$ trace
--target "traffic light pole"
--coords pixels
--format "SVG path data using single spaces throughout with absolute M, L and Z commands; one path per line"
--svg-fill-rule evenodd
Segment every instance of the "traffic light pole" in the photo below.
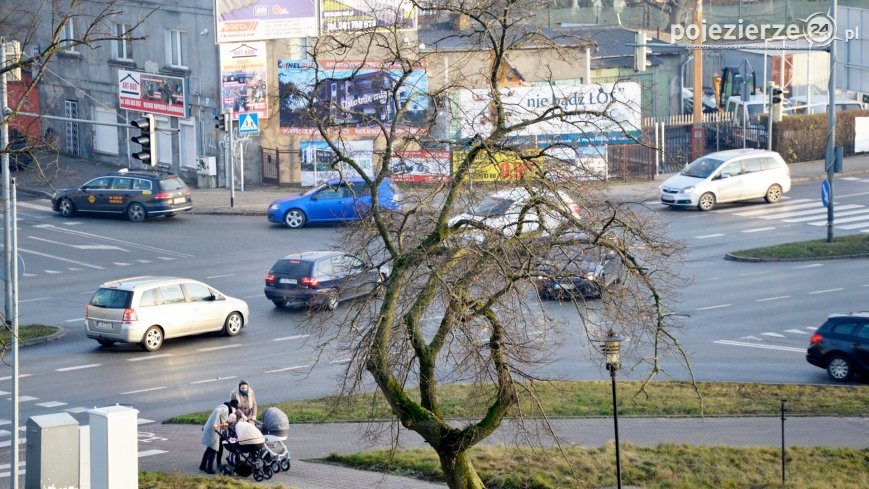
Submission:
M 229 154 L 230 176 L 230 207 L 233 208 L 235 199 L 235 175 L 234 152 L 234 134 L 232 120 L 232 112 L 226 112 L 227 130 L 229 134 Z
M 829 193 L 827 211 L 827 231 L 826 242 L 833 242 L 834 206 L 834 195 L 833 184 L 835 168 L 835 127 L 836 123 L 835 104 L 835 86 L 836 40 L 834 35 L 828 48 L 830 56 L 830 71 L 828 85 L 828 103 L 827 107 L 828 117 L 828 133 L 825 157 L 825 162 L 827 174 L 827 181 L 829 185 Z M 830 0 L 830 9 L 829 14 L 833 20 L 833 26 L 836 26 L 837 14 L 837 0 Z

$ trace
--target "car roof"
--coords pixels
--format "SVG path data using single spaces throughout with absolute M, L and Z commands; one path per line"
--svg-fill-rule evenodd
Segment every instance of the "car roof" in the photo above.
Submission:
M 308 251 L 289 254 L 280 259 L 288 260 L 315 261 L 323 258 L 335 256 L 340 256 L 345 254 L 344 252 L 327 250 L 321 250 L 317 251 Z
M 742 148 L 738 149 L 734 149 L 710 153 L 704 156 L 704 158 L 713 158 L 727 160 L 743 156 L 756 155 L 771 155 L 780 156 L 778 152 L 760 149 Z
M 180 281 L 195 281 L 197 280 L 177 277 L 165 276 L 134 276 L 105 282 L 99 287 L 104 288 L 112 288 L 129 290 L 144 286 L 148 286 L 168 284 Z
M 365 180 L 361 177 L 351 177 L 347 178 L 336 178 L 330 179 L 322 183 L 325 183 L 330 186 L 335 186 L 342 182 L 349 183 L 365 183 Z M 388 182 L 392 180 L 388 178 L 384 178 L 381 182 Z
M 843 313 L 834 313 L 829 315 L 828 318 L 852 317 L 869 318 L 869 311 L 857 311 L 859 312 Z
M 115 171 L 103 176 L 130 176 L 152 178 L 159 179 L 163 179 L 168 178 L 177 177 L 177 175 L 171 173 L 167 173 L 155 171 L 141 170 L 133 170 L 123 169 Z

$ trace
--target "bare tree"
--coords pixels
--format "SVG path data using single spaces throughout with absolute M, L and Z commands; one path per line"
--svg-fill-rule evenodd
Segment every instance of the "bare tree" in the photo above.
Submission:
M 114 30 L 114 16 L 124 12 L 124 2 L 117 0 L 94 2 L 78 0 L 43 0 L 38 2 L 14 2 L 0 11 L 0 31 L 7 33 L 5 42 L 18 41 L 22 47 L 39 43 L 40 52 L 22 53 L 16 60 L 8 56 L 6 66 L 0 66 L 0 72 L 6 77 L 7 85 L 14 95 L 10 100 L 5 114 L 0 115 L 0 128 L 6 129 L 11 137 L 5 141 L 0 141 L 0 155 L 7 153 L 14 162 L 27 157 L 46 181 L 51 181 L 44 172 L 44 166 L 37 155 L 56 155 L 55 141 L 49 136 L 31 133 L 26 125 L 20 130 L 8 130 L 14 119 L 37 121 L 38 117 L 19 115 L 33 111 L 28 102 L 29 95 L 38 89 L 39 81 L 51 60 L 64 51 L 94 49 L 102 43 L 124 38 L 128 40 L 143 39 L 137 31 L 153 10 L 148 12 L 125 33 L 118 35 Z M 76 29 L 72 37 L 67 36 L 65 26 L 70 22 L 76 22 Z M 0 339 L 0 358 L 4 357 L 8 345 Z M 31 74 L 18 80 L 14 74 L 19 71 Z M 4 319 L 4 328 L 10 324 Z
M 333 154 L 331 169 L 346 177 L 359 173 L 370 183 L 373 205 L 364 221 L 344 231 L 343 246 L 392 269 L 381 293 L 342 309 L 340 329 L 322 328 L 324 344 L 346 347 L 352 358 L 343 385 L 344 394 L 367 387 L 371 377 L 401 425 L 420 434 L 437 453 L 448 485 L 453 488 L 482 488 L 467 451 L 497 430 L 506 416 L 545 415 L 538 405 L 531 414 L 518 409 L 519 398 L 535 399 L 535 383 L 545 380 L 542 369 L 549 364 L 558 340 L 574 341 L 592 362 L 601 362 L 595 343 L 610 328 L 631 339 L 635 361 L 652 378 L 661 371 L 660 359 L 669 352 L 688 365 L 669 327 L 669 312 L 665 301 L 677 279 L 670 268 L 681 247 L 668 241 L 659 225 L 636 203 L 610 202 L 592 168 L 582 168 L 571 154 L 577 142 L 548 136 L 559 130 L 592 138 L 605 133 L 633 134 L 637 129 L 638 100 L 621 95 L 640 88 L 624 82 L 579 91 L 559 83 L 558 72 L 576 72 L 576 55 L 585 47 L 546 36 L 524 20 L 547 3 L 524 0 L 488 0 L 473 2 L 442 0 L 427 2 L 423 11 L 430 16 L 455 19 L 453 28 L 431 38 L 423 49 L 396 26 L 321 36 L 311 48 L 308 77 L 282 83 L 280 107 L 293 107 L 281 120 L 310 128 L 313 137 L 325 140 Z M 577 325 L 553 316 L 537 289 L 541 281 L 571 274 L 591 256 L 605 256 L 622 264 L 617 281 L 598 283 L 600 301 L 587 301 L 580 295 L 568 294 L 580 321 Z M 446 147 L 453 149 L 448 178 L 404 191 L 400 213 L 381 209 L 379 183 L 415 163 L 407 154 L 434 153 Z M 472 383 L 480 409 L 475 419 L 459 423 L 446 419 L 437 390 L 446 382 Z M 374 142 L 375 168 L 369 168 L 348 148 L 361 127 Z M 532 78 L 541 81 L 534 101 L 516 95 L 527 92 Z M 423 91 L 416 71 L 426 65 L 429 85 Z M 360 87 L 380 87 L 363 97 Z

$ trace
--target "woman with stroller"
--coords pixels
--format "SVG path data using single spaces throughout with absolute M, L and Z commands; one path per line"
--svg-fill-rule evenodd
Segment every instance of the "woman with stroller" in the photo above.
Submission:
M 228 425 L 229 416 L 237 409 L 238 401 L 230 401 L 217 406 L 213 411 L 203 427 L 203 434 L 201 438 L 201 443 L 206 446 L 199 468 L 199 470 L 204 471 L 209 474 L 216 474 L 214 462 L 216 456 L 218 467 L 221 463 L 223 447 L 217 430 L 225 429 Z
M 238 402 L 238 415 L 240 420 L 253 422 L 257 417 L 257 405 L 255 396 L 253 390 L 247 382 L 243 380 L 241 380 L 238 385 L 237 389 L 233 390 L 230 395 L 230 401 L 235 400 Z

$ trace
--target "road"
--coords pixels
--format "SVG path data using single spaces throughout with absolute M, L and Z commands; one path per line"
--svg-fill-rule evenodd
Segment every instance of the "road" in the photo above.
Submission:
M 21 349 L 21 418 L 63 410 L 75 413 L 93 407 L 118 403 L 135 406 L 143 419 L 158 420 L 181 413 L 208 410 L 225 399 L 241 378 L 251 382 L 261 404 L 333 394 L 348 359 L 345 353 L 329 350 L 319 357 L 315 345 L 318 331 L 337 324 L 312 322 L 304 310 L 277 309 L 262 296 L 263 276 L 278 256 L 302 249 L 329 248 L 339 227 L 315 227 L 294 231 L 266 223 L 264 217 L 195 215 L 133 223 L 114 218 L 63 219 L 51 213 L 45 200 L 21 201 L 18 213 L 19 247 L 26 266 L 20 282 L 20 324 L 42 323 L 60 325 L 67 334 L 59 341 Z M 865 304 L 868 282 L 863 261 L 830 261 L 787 263 L 743 263 L 723 260 L 725 252 L 771 244 L 826 237 L 816 183 L 795 187 L 783 202 L 773 206 L 757 203 L 723 206 L 712 212 L 672 211 L 650 202 L 650 211 L 666 222 L 671 237 L 687 244 L 688 253 L 681 272 L 694 282 L 679 292 L 677 307 L 681 328 L 676 334 L 690 355 L 691 367 L 699 380 L 829 383 L 824 372 L 805 363 L 804 356 L 810 332 L 831 312 L 848 311 Z M 227 294 L 249 301 L 252 321 L 237 338 L 216 335 L 167 341 L 160 351 L 150 355 L 131 345 L 103 349 L 83 335 L 84 304 L 102 281 L 141 274 L 183 275 L 203 280 Z M 601 379 L 606 376 L 595 348 L 574 332 L 552 352 L 556 362 L 542 371 L 553 378 Z M 869 231 L 869 179 L 844 179 L 837 184 L 837 203 L 843 228 L 836 228 L 837 235 Z M 576 313 L 569 304 L 547 303 L 548 313 L 567 326 L 576 322 Z M 666 360 L 664 378 L 687 379 L 688 371 L 675 360 Z M 0 366 L 0 395 L 9 400 L 11 367 Z M 644 374 L 627 363 L 620 377 L 639 378 Z M 10 402 L 0 404 L 0 420 L 10 419 Z M 0 445 L 9 431 L 0 424 Z

